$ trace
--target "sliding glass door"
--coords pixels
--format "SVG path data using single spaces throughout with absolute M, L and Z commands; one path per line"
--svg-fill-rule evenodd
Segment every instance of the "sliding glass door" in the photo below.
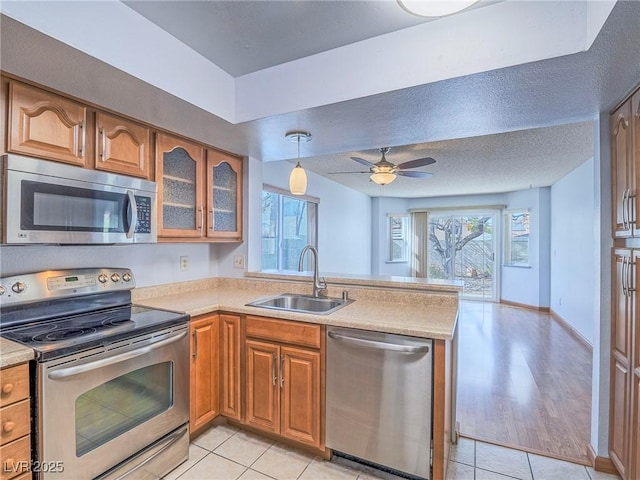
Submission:
M 428 213 L 427 276 L 428 280 L 456 280 L 464 283 L 463 297 L 495 301 L 497 297 L 496 239 L 500 237 L 496 235 L 498 220 L 497 212 L 490 211 L 484 212 L 453 212 L 449 211 L 435 212 Z

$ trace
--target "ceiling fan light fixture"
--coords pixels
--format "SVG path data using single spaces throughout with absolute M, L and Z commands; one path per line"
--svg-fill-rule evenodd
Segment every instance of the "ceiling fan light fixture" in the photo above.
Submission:
M 469 7 L 479 0 L 397 0 L 398 4 L 406 11 L 411 14 L 424 17 L 440 17 L 450 15 L 461 11 Z
M 298 162 L 291 172 L 289 179 L 289 190 L 292 195 L 303 195 L 306 193 L 307 185 L 307 176 L 305 171 L 302 167 L 299 160 L 300 158 L 300 142 L 309 142 L 311 139 L 311 135 L 309 132 L 301 131 L 292 131 L 285 134 L 286 139 L 297 144 L 297 154 Z
M 396 179 L 396 174 L 389 172 L 375 172 L 369 177 L 373 182 L 380 185 L 384 185 L 389 184 Z

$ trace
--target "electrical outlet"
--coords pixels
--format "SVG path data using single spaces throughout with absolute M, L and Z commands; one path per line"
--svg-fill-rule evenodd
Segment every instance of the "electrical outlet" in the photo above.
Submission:
M 180 270 L 183 271 L 187 271 L 189 267 L 189 260 L 188 256 L 180 256 Z
M 245 268 L 245 256 L 243 255 L 237 255 L 235 256 L 234 257 L 234 268 L 243 269 Z

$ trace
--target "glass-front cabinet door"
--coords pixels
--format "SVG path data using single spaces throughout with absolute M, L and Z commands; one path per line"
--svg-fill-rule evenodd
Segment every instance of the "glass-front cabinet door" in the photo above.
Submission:
M 242 241 L 242 159 L 214 150 L 208 149 L 207 154 L 207 237 L 224 241 Z
M 158 209 L 159 221 L 158 235 L 166 237 L 203 237 L 204 219 L 205 213 L 203 208 L 202 191 L 204 156 L 204 147 L 166 134 L 158 133 L 156 144 L 156 179 L 158 183 L 159 199 L 160 208 Z

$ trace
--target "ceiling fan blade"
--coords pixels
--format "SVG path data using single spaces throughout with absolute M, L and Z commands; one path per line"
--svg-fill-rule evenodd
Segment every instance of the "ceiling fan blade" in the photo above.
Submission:
M 357 157 L 349 157 L 353 160 L 359 163 L 368 167 L 373 167 L 374 165 L 374 164 L 364 159 Z
M 343 174 L 360 173 L 372 173 L 369 171 L 342 171 L 340 172 L 328 172 L 328 174 Z
M 410 177 L 415 178 L 429 178 L 433 176 L 433 174 L 431 173 L 426 172 L 404 171 L 397 171 L 396 174 L 400 176 Z
M 421 158 L 405 162 L 401 164 L 397 165 L 399 169 L 408 169 L 417 168 L 423 166 L 430 165 L 436 162 L 436 160 L 430 157 Z

